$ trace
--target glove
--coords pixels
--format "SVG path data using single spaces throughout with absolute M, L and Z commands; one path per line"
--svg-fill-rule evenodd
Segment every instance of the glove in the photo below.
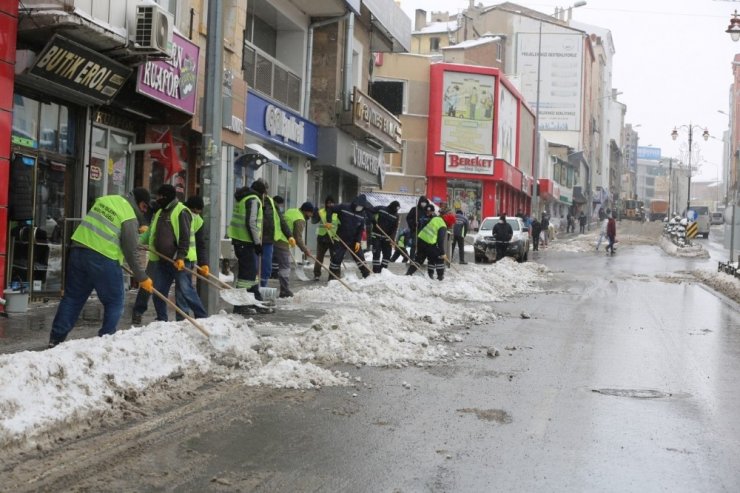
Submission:
M 331 223 L 328 223 L 324 224 L 325 229 L 330 230 L 334 229 L 333 228 L 333 224 Z
M 185 265 L 184 260 L 180 259 L 176 259 L 174 263 L 175 268 L 179 271 L 181 271 L 184 269 Z
M 139 234 L 142 234 L 148 231 L 149 227 L 148 225 L 141 225 L 139 228 Z
M 262 245 L 260 244 L 255 244 L 254 246 L 254 250 L 256 255 L 261 256 L 262 254 Z
M 291 248 L 294 248 L 296 245 L 296 240 L 292 237 L 291 236 L 288 240 L 288 243 Z
M 197 268 L 197 272 L 201 275 L 205 277 L 207 277 L 208 276 L 210 272 L 209 267 L 208 265 L 202 265 Z
M 359 242 L 354 244 L 354 251 L 355 253 L 359 252 L 361 246 Z
M 154 288 L 152 278 L 148 278 L 144 280 L 139 282 L 139 288 L 144 290 L 150 293 L 152 293 Z

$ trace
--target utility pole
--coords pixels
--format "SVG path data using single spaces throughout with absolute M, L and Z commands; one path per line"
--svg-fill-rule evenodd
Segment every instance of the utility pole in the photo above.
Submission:
M 206 75 L 203 108 L 202 106 L 203 136 L 201 151 L 202 160 L 200 189 L 203 196 L 205 205 L 203 226 L 207 244 L 208 265 L 218 271 L 220 259 L 221 231 L 221 143 L 223 68 L 223 40 L 222 1 L 213 0 L 208 3 L 207 44 L 206 49 Z M 208 313 L 215 313 L 218 308 L 219 293 L 201 282 L 200 293 Z

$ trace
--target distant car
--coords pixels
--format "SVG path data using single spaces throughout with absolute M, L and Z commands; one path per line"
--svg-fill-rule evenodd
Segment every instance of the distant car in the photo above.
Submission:
M 710 223 L 713 225 L 723 224 L 724 222 L 723 212 L 712 212 L 710 218 Z
M 697 222 L 697 236 L 703 236 L 705 239 L 709 237 L 710 231 L 710 214 L 708 206 L 691 206 L 688 216 L 690 220 Z
M 486 217 L 481 223 L 477 234 L 474 241 L 474 258 L 476 263 L 482 262 L 487 260 L 492 261 L 496 259 L 496 243 L 492 233 L 494 225 L 499 221 L 499 217 Z M 507 217 L 507 223 L 512 227 L 513 235 L 507 247 L 506 256 L 514 257 L 519 262 L 527 261 L 530 244 L 530 237 L 528 228 L 525 226 L 523 220 L 517 217 Z

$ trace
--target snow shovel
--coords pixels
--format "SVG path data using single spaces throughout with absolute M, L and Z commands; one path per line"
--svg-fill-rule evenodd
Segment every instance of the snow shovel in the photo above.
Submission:
M 343 281 L 333 272 L 322 263 L 318 263 L 320 262 L 310 253 L 307 253 L 307 256 L 313 260 L 317 263 L 323 268 L 329 272 L 330 276 L 334 277 L 339 282 L 350 291 L 353 291 L 350 286 Z
M 459 269 L 452 264 L 452 263 L 447 256 L 448 255 L 443 255 L 442 257 L 445 262 L 457 273 L 460 273 Z
M 299 265 L 297 261 L 291 251 L 291 257 L 293 261 L 295 269 L 295 273 L 297 278 L 302 281 L 308 282 L 310 280 L 306 274 L 302 265 Z
M 208 338 L 212 337 L 210 333 L 192 317 L 179 308 L 176 304 L 169 300 L 169 298 L 157 290 L 156 289 L 152 289 L 151 293 L 158 297 L 168 305 L 173 308 L 175 311 L 186 319 L 194 326 L 205 336 Z M 122 266 L 125 272 L 127 272 L 130 276 L 134 276 L 132 272 L 127 266 Z
M 246 305 L 257 306 L 261 308 L 265 307 L 261 302 L 257 301 L 253 294 L 244 288 L 235 288 L 217 279 L 219 284 L 202 275 L 195 269 L 190 269 L 186 267 L 183 269 L 212 286 L 216 287 L 219 291 L 220 297 L 226 302 L 234 306 L 239 306 Z M 149 250 L 156 255 L 175 265 L 175 261 L 171 258 L 160 253 L 153 248 L 149 248 Z

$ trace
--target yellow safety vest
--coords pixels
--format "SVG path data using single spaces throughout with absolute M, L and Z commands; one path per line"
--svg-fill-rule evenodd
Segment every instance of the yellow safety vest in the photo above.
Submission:
M 273 223 L 274 227 L 273 240 L 275 242 L 283 241 L 281 242 L 287 242 L 288 238 L 284 234 L 280 225 L 280 218 L 278 209 L 275 205 L 273 200 L 271 196 L 266 196 L 273 211 Z
M 431 219 L 419 233 L 418 235 L 418 239 L 428 244 L 433 245 L 437 244 L 438 238 L 438 233 L 441 228 L 446 228 L 446 224 L 442 218 L 438 216 L 436 216 Z
M 121 226 L 124 221 L 137 218 L 133 208 L 126 198 L 116 195 L 110 195 L 97 198 L 92 207 L 72 236 L 72 240 L 82 244 L 108 258 L 117 260 L 123 265 L 124 257 L 121 247 Z
M 170 219 L 173 229 L 176 243 L 179 243 L 180 232 L 179 227 L 179 215 L 184 211 L 192 215 L 192 214 L 182 203 L 178 202 L 174 207 L 170 215 Z M 149 252 L 148 257 L 150 261 L 158 261 L 159 257 L 153 253 L 154 243 L 158 222 L 162 209 L 160 209 L 155 214 L 153 218 L 151 228 L 147 231 L 148 237 Z M 191 261 L 196 261 L 195 240 L 195 232 L 192 221 L 191 223 L 188 251 L 185 259 Z
M 290 208 L 284 213 L 284 217 L 289 228 L 292 234 L 294 231 L 294 226 L 295 222 L 301 220 L 305 220 L 303 213 L 297 208 Z
M 255 199 L 258 207 L 257 220 L 257 225 L 261 235 L 262 227 L 262 221 L 263 217 L 262 202 L 256 194 L 250 193 L 240 200 L 234 203 L 232 217 L 228 229 L 228 234 L 229 238 L 250 243 L 256 243 L 249 230 L 246 223 L 246 201 Z
M 327 213 L 325 208 L 319 209 L 320 224 L 317 232 L 317 236 L 324 236 L 328 234 L 331 238 L 335 238 L 337 234 L 337 230 L 340 223 L 338 216 L 335 214 L 332 221 L 334 227 L 330 232 L 324 227 L 327 222 Z

